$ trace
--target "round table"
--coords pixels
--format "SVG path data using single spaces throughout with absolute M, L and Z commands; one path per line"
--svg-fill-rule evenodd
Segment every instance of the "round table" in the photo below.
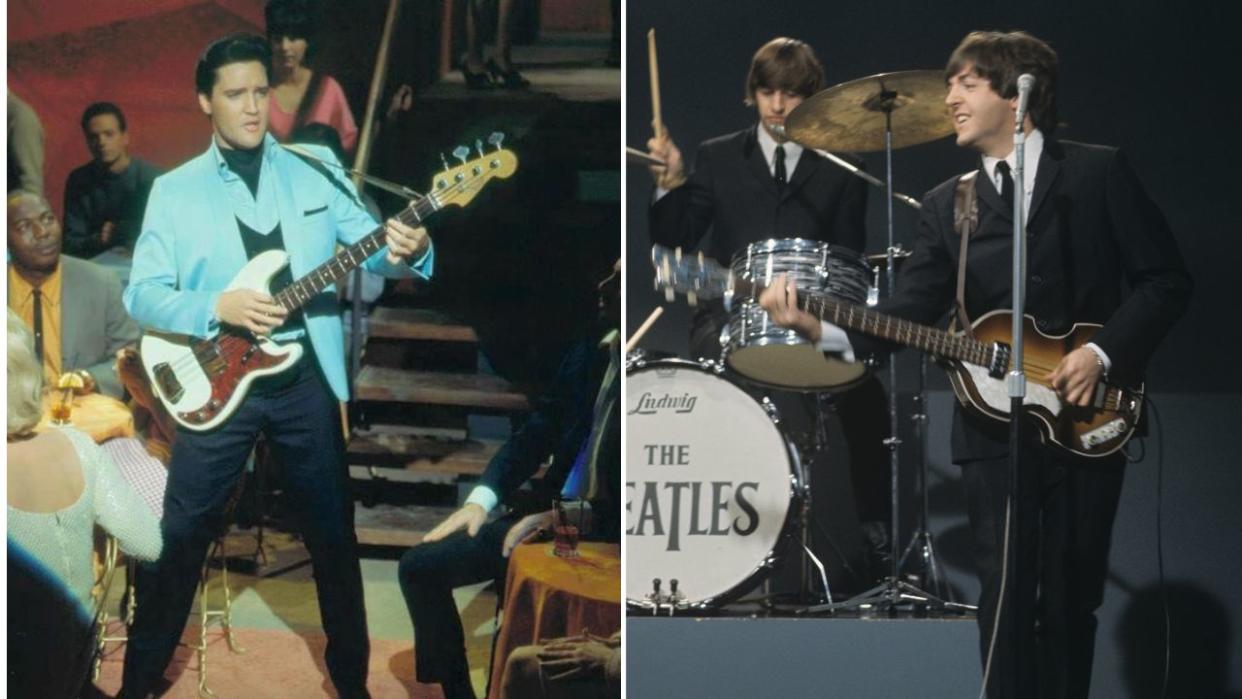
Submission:
M 621 577 L 620 544 L 579 542 L 577 558 L 560 558 L 552 554 L 552 543 L 521 544 L 511 553 L 506 580 L 503 622 L 498 634 L 491 675 L 492 679 L 489 699 L 498 698 L 506 659 L 515 648 L 555 638 L 581 634 L 585 628 L 597 636 L 608 636 L 621 629 Z
M 87 434 L 97 443 L 102 443 L 110 439 L 121 437 L 133 437 L 135 433 L 133 414 L 126 405 L 117 399 L 96 392 L 73 397 L 72 409 L 69 425 Z M 43 416 L 37 428 L 41 430 L 50 426 L 50 413 L 53 402 L 60 401 L 62 390 L 54 390 L 45 395 L 43 401 Z

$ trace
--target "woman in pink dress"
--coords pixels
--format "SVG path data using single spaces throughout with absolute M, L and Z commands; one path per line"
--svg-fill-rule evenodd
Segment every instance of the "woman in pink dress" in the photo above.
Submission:
M 272 50 L 272 96 L 269 107 L 269 129 L 276 138 L 284 143 L 298 127 L 311 123 L 322 123 L 332 127 L 339 133 L 344 150 L 352 156 L 356 147 L 358 129 L 342 88 L 333 78 L 306 65 L 306 60 L 314 52 L 311 40 L 315 33 L 316 24 L 311 5 L 307 0 L 269 0 L 265 8 L 266 31 Z

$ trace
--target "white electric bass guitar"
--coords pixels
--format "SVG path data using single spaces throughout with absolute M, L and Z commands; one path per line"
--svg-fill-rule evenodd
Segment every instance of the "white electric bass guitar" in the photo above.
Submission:
M 174 420 L 189 430 L 207 431 L 222 425 L 241 403 L 252 383 L 258 378 L 282 372 L 300 359 L 304 350 L 298 342 L 283 345 L 233 326 L 223 326 L 219 334 L 210 339 L 146 330 L 140 344 L 141 361 L 155 393 Z M 516 155 L 500 147 L 503 137 L 494 133 L 488 140 L 496 149 L 485 153 L 481 143 L 476 142 L 477 157 L 467 161 L 470 151 L 460 146 L 453 152 L 463 163 L 434 175 L 430 193 L 410 203 L 397 217 L 410 226 L 420 226 L 428 216 L 448 205 L 466 206 L 491 179 L 508 179 L 517 169 Z M 292 313 L 330 285 L 343 278 L 384 247 L 385 233 L 382 226 L 340 252 L 273 296 L 276 302 Z M 288 254 L 275 249 L 256 256 L 242 268 L 225 290 L 250 289 L 270 294 L 270 280 L 288 264 Z

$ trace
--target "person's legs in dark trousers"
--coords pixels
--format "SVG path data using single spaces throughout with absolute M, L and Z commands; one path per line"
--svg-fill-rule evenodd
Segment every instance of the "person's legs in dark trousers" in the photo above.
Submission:
M 1009 544 L 1011 565 L 1004 575 L 1006 582 L 1003 600 L 1001 594 L 1005 544 L 1006 511 L 1010 488 L 1010 467 L 1008 457 L 972 461 L 961 464 L 968 516 L 974 540 L 974 556 L 981 585 L 978 618 L 981 661 L 986 668 L 999 603 L 1001 619 L 996 631 L 987 695 L 993 699 L 1013 699 L 1038 696 L 1038 685 L 1035 634 L 1036 594 L 1039 556 L 1040 484 L 1046 448 L 1025 448 L 1019 473 L 1022 480 L 1020 499 L 1011 514 L 1018 522 Z
M 400 584 L 414 626 L 417 680 L 422 683 L 439 683 L 445 686 L 447 696 L 451 686 L 469 688 L 469 675 L 462 624 L 452 594 L 454 588 L 487 580 L 504 578 L 508 560 L 502 556 L 503 538 L 519 518 L 515 515 L 509 515 L 483 525 L 474 538 L 462 530 L 438 541 L 422 543 L 404 552 L 399 565 Z
M 889 435 L 888 397 L 880 381 L 873 373 L 855 387 L 837 395 L 836 408 L 848 448 L 850 473 L 869 577 L 875 580 L 892 574 L 892 542 L 891 523 L 892 513 L 890 452 L 884 441 Z
M 1039 623 L 1040 695 L 1049 699 L 1086 699 L 1089 693 L 1096 627 L 1095 611 L 1103 600 L 1113 522 L 1118 505 L 1124 473 L 1124 460 L 1120 454 L 1103 459 L 1087 460 L 1056 454 L 1050 460 L 1053 466 L 1045 471 L 1045 495 L 1042 530 Z
M 202 433 L 179 429 L 169 468 L 161 527 L 164 545 L 161 558 L 152 563 L 139 565 L 136 580 L 137 608 L 135 622 L 129 633 L 123 675 L 122 697 L 143 698 L 155 689 L 172 657 L 188 619 L 207 549 L 220 525 L 221 513 L 235 487 L 264 418 L 261 410 L 248 398 L 225 424 L 215 431 Z
M 365 697 L 369 647 L 362 583 L 354 523 L 354 510 L 345 461 L 338 400 L 320 376 L 314 362 L 302 362 L 298 380 L 284 389 L 252 396 L 268 416 L 266 433 L 282 466 L 284 488 L 298 520 L 312 563 L 321 617 L 327 641 L 325 660 L 332 682 L 342 698 Z

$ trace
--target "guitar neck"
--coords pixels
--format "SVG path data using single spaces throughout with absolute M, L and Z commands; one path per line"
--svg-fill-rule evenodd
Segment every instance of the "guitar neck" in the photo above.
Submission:
M 877 312 L 862 306 L 838 300 L 825 294 L 799 291 L 798 306 L 823 320 L 843 328 L 925 351 L 940 356 L 983 366 L 990 366 L 993 359 L 993 347 L 967 336 L 951 333 Z M 741 279 L 735 279 L 735 292 L 756 298 L 764 287 Z
M 385 229 L 382 225 L 355 243 L 344 248 L 331 258 L 285 288 L 274 296 L 276 302 L 291 312 L 297 310 L 328 286 L 342 279 L 385 246 Z M 440 208 L 434 194 L 429 194 L 405 207 L 396 217 L 405 224 L 416 227 L 429 215 Z

